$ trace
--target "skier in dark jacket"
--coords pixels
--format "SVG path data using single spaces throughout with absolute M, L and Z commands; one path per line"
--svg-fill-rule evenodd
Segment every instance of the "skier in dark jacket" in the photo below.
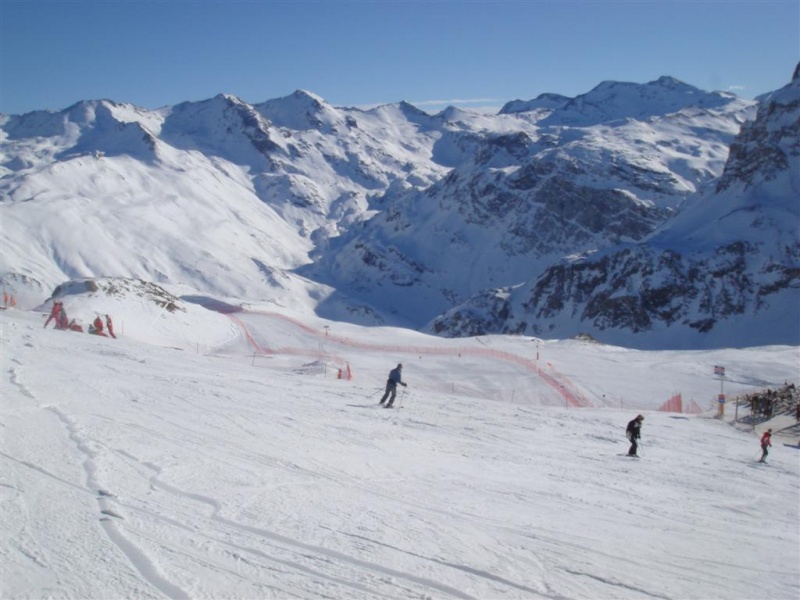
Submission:
M 384 395 L 381 399 L 379 404 L 382 406 L 388 397 L 389 400 L 385 407 L 387 408 L 391 408 L 395 399 L 397 392 L 397 384 L 407 387 L 407 384 L 402 381 L 402 371 L 403 365 L 399 363 L 396 368 L 390 371 L 387 381 Z
M 641 427 L 644 417 L 640 414 L 628 423 L 626 430 L 626 436 L 631 442 L 631 446 L 628 452 L 628 456 L 637 456 L 638 445 L 637 442 L 640 439 Z

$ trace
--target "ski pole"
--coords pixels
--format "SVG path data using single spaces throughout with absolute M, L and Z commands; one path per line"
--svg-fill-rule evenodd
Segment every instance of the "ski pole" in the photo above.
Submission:
M 403 391 L 399 404 L 398 409 L 402 408 L 403 406 L 406 390 L 405 386 L 404 385 Z

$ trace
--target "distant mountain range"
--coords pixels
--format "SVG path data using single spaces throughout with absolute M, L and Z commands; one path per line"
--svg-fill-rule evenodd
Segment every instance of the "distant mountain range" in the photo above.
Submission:
M 800 334 L 800 80 L 796 72 L 792 83 L 771 95 L 760 107 L 755 121 L 746 123 L 732 145 L 722 176 L 710 187 L 690 198 L 685 207 L 656 231 L 635 243 L 624 243 L 567 258 L 545 269 L 542 274 L 520 286 L 485 291 L 433 321 L 432 330 L 449 335 L 463 335 L 485 331 L 567 336 L 585 332 L 622 345 L 632 337 L 651 340 L 652 345 L 706 347 L 780 343 L 797 344 Z
M 405 102 L 366 110 L 333 107 L 309 91 L 253 105 L 227 95 L 152 111 L 104 100 L 81 102 L 63 111 L 0 116 L 0 204 L 3 286 L 38 304 L 64 281 L 86 277 L 133 277 L 231 301 L 277 304 L 337 320 L 408 327 L 450 336 L 508 332 L 558 338 L 586 333 L 600 340 L 631 347 L 684 348 L 800 343 L 799 236 L 800 83 L 796 74 L 791 83 L 758 101 L 703 91 L 667 76 L 645 84 L 605 82 L 575 99 L 547 93 L 533 100 L 508 102 L 496 116 L 452 108 L 432 116 Z

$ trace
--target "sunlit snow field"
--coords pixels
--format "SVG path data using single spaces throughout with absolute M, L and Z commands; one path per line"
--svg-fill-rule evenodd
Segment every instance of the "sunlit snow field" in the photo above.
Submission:
M 760 431 L 732 424 L 732 405 L 724 419 L 714 419 L 713 405 L 722 383 L 713 377 L 714 365 L 726 365 L 725 391 L 730 396 L 798 380 L 799 348 L 776 347 L 708 352 L 640 352 L 575 341 L 547 341 L 510 337 L 445 340 L 396 329 L 365 328 L 264 311 L 223 316 L 193 305 L 186 313 L 161 315 L 130 304 L 116 313 L 119 340 L 42 328 L 45 313 L 0 310 L 2 377 L 0 504 L 0 597 L 5 598 L 129 598 L 536 599 L 540 598 L 795 599 L 800 595 L 800 453 L 795 436 L 777 436 L 767 464 L 758 464 Z M 376 407 L 387 374 L 400 361 L 406 383 L 391 411 Z M 625 424 L 639 412 L 645 414 L 640 460 L 626 458 Z M 698 416 L 656 410 L 675 392 L 711 411 Z M 590 406 L 575 409 L 553 381 Z M 776 431 L 794 425 L 786 416 L 774 422 Z

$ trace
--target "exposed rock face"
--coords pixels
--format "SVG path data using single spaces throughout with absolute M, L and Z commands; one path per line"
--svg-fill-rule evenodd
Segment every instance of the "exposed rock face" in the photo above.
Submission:
M 738 181 L 746 187 L 762 182 L 772 181 L 782 173 L 792 170 L 797 171 L 797 161 L 800 156 L 800 94 L 797 90 L 800 86 L 799 63 L 791 84 L 782 90 L 773 94 L 760 109 L 756 120 L 745 124 L 730 149 L 729 157 L 722 176 L 717 185 L 717 191 L 722 192 Z

